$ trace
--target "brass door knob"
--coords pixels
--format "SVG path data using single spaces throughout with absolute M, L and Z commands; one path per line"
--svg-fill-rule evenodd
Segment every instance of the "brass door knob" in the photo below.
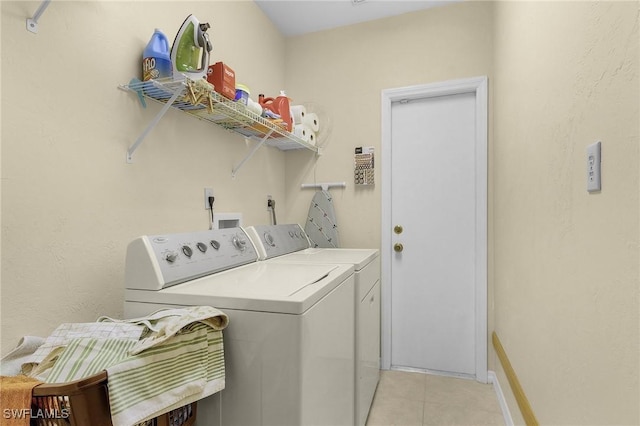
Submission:
M 399 252 L 398 253 L 403 251 L 403 245 L 401 243 L 397 243 L 395 244 L 394 244 L 393 248 L 395 252 Z
M 397 234 L 401 234 L 403 231 L 403 227 L 401 225 L 398 225 L 394 226 L 394 232 Z

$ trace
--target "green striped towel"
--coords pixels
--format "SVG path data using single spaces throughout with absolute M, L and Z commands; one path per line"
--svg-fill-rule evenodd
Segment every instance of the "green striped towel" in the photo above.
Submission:
M 137 343 L 135 340 L 111 339 L 82 338 L 72 340 L 60 355 L 59 355 L 47 377 L 46 382 L 51 383 L 63 383 L 81 379 L 98 373 L 113 365 L 121 362 L 129 356 L 128 351 Z
M 58 326 L 37 350 L 23 361 L 22 368 L 22 373 L 37 378 L 42 381 L 46 381 L 52 367 L 61 353 L 73 340 L 89 338 L 98 339 L 111 339 L 132 340 L 136 342 L 140 339 L 145 330 L 144 326 L 131 323 L 119 322 L 121 323 L 106 323 L 96 322 L 94 323 L 64 323 Z
M 196 322 L 200 322 L 207 325 L 215 330 L 223 330 L 228 324 L 229 320 L 227 315 L 223 312 L 211 306 L 193 306 L 189 307 L 168 309 L 161 309 L 145 317 L 125 320 L 119 320 L 104 316 L 100 318 L 96 321 L 106 323 L 122 323 L 139 326 L 143 326 L 146 329 L 137 345 L 132 349 L 131 354 L 137 354 L 149 348 L 162 343 L 167 339 L 180 332 L 185 327 Z
M 122 362 L 107 368 L 110 406 L 113 426 L 129 426 L 156 417 L 173 409 L 198 400 L 224 389 L 225 383 L 224 354 L 222 332 L 200 322 L 196 322 L 183 327 L 180 331 L 160 343 L 126 359 Z

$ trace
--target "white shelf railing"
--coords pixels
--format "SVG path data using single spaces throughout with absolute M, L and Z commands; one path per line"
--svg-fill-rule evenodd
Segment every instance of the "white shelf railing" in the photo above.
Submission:
M 142 81 L 134 79 L 128 84 L 119 86 L 119 88 L 136 93 L 140 100 L 142 105 L 146 107 L 145 98 L 165 105 L 161 110 L 127 151 L 127 162 L 131 164 L 133 154 L 149 133 L 158 123 L 169 109 L 173 107 L 201 120 L 207 121 L 241 135 L 245 138 L 259 141 L 256 145 L 240 163 L 232 168 L 233 177 L 250 157 L 264 144 L 276 147 L 281 150 L 305 149 L 318 153 L 318 148 L 289 132 L 283 127 L 272 121 L 258 115 L 247 109 L 244 104 L 227 99 L 211 89 L 194 104 L 186 96 L 189 85 L 189 79 L 176 80 L 170 78 L 147 81 Z

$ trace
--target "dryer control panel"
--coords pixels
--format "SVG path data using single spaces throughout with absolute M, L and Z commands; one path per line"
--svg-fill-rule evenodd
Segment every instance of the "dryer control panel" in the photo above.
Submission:
M 256 261 L 258 257 L 254 246 L 242 228 L 226 228 L 223 229 L 174 234 L 143 236 L 136 239 L 130 243 L 127 249 L 125 268 L 125 287 L 130 289 L 159 290 L 166 287 Z
M 264 260 L 291 253 L 305 249 L 310 247 L 310 243 L 303 229 L 297 224 L 285 224 L 281 225 L 271 225 L 253 226 L 246 229 L 248 235 L 256 246 L 260 260 Z

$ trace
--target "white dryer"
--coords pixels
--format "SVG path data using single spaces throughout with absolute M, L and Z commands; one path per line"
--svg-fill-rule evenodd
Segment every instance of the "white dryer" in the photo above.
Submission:
M 270 263 L 287 262 L 314 264 L 348 264 L 354 266 L 355 289 L 355 364 L 354 373 L 355 396 L 354 401 L 356 426 L 364 426 L 371 406 L 380 375 L 380 264 L 379 251 L 375 249 L 312 248 L 302 228 L 297 224 L 275 225 L 254 226 L 245 229 L 258 251 L 258 255 L 261 260 L 268 259 Z
M 221 309 L 230 317 L 229 326 L 223 331 L 226 369 L 226 388 L 222 391 L 198 403 L 198 425 L 352 425 L 354 417 L 354 338 L 354 282 L 352 265 L 320 264 L 315 265 L 257 262 L 257 254 L 242 228 L 233 228 L 184 234 L 145 236 L 135 240 L 128 246 L 125 273 L 125 316 L 129 318 L 147 315 L 162 307 L 209 305 Z

